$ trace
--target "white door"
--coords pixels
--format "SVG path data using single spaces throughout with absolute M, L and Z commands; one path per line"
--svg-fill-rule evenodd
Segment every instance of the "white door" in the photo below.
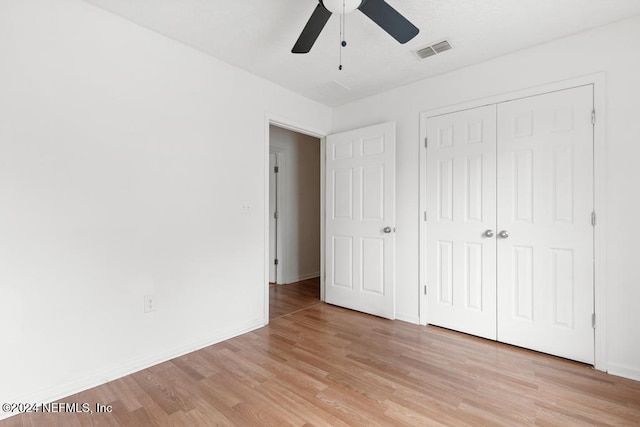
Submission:
M 326 275 L 325 298 L 328 303 L 392 319 L 395 317 L 395 122 L 378 125 L 328 136 L 326 140 L 326 206 L 325 251 Z
M 496 220 L 495 191 L 496 105 L 433 117 L 427 120 L 427 229 L 426 233 L 427 281 L 429 288 L 427 295 L 427 323 L 433 324 L 491 339 L 496 339 L 496 241 L 494 237 Z
M 589 85 L 439 116 L 427 118 L 427 213 L 426 234 L 427 322 L 468 333 L 588 363 L 594 362 L 593 297 L 593 126 L 592 122 L 593 86 Z
M 593 231 L 592 222 L 593 200 L 593 127 L 592 123 L 593 87 L 591 85 L 498 104 L 497 183 L 498 205 L 498 340 L 587 363 L 594 362 L 594 331 L 592 327 L 593 299 Z
M 277 176 L 277 154 L 271 153 L 269 157 L 269 213 L 270 217 L 269 226 L 269 257 L 270 261 L 269 274 L 269 283 L 277 283 L 277 265 L 275 261 L 277 258 L 277 234 L 278 217 L 277 210 L 278 187 Z

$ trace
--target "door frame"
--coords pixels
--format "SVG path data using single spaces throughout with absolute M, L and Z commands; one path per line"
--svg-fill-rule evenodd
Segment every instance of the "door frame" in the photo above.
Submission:
M 269 201 L 269 176 L 270 134 L 269 130 L 271 125 L 277 126 L 292 131 L 317 138 L 320 140 L 320 242 L 320 300 L 324 302 L 325 276 L 325 263 L 324 259 L 325 239 L 324 235 L 325 225 L 325 168 L 326 134 L 322 131 L 306 124 L 297 122 L 270 112 L 266 112 L 264 122 L 264 140 L 265 142 L 263 159 L 264 169 L 264 196 L 264 271 L 263 275 L 264 291 L 264 325 L 269 324 L 269 283 L 270 239 L 269 230 L 270 224 Z M 281 267 L 280 272 L 284 271 Z
M 593 103 L 596 113 L 593 138 L 594 160 L 593 170 L 594 174 L 594 209 L 598 218 L 594 230 L 594 312 L 596 316 L 594 357 L 596 370 L 607 371 L 606 344 L 606 276 L 605 229 L 606 207 L 605 199 L 606 179 L 606 76 L 604 72 L 593 74 L 501 94 L 426 111 L 420 112 L 419 149 L 419 210 L 418 214 L 419 228 L 419 279 L 418 283 L 419 321 L 421 325 L 426 325 L 427 320 L 426 305 L 426 261 L 423 257 L 426 253 L 426 212 L 427 202 L 425 193 L 426 185 L 426 147 L 425 142 L 427 133 L 426 124 L 427 118 L 503 102 L 589 85 L 593 85 Z
M 280 260 L 284 260 L 283 241 L 282 228 L 279 222 L 281 218 L 280 214 L 282 210 L 283 204 L 281 187 L 282 183 L 279 173 L 275 175 L 276 196 L 275 198 L 276 210 L 279 214 L 276 220 L 276 231 L 275 235 L 276 243 L 276 249 L 275 258 L 279 259 L 279 264 L 275 267 L 276 275 L 275 285 L 280 284 L 282 281 L 284 266 L 280 264 Z M 276 166 L 279 167 L 282 165 L 282 154 L 287 150 L 276 147 L 269 146 L 269 155 L 275 155 L 276 162 Z M 272 213 L 270 210 L 271 206 L 269 204 L 269 224 L 271 224 L 271 217 Z M 273 260 L 269 253 L 269 268 L 273 262 Z M 269 162 L 269 175 L 272 173 Z M 270 198 L 271 188 L 269 188 L 269 192 L 267 194 Z M 271 239 L 271 235 L 269 232 L 269 240 Z

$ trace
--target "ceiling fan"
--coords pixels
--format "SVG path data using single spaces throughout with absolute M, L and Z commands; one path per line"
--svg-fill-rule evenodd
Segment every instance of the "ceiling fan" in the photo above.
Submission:
M 331 15 L 335 13 L 342 15 L 349 13 L 358 9 L 399 42 L 403 44 L 409 41 L 419 33 L 419 29 L 405 18 L 384 0 L 319 0 L 318 4 L 294 46 L 291 52 L 301 54 L 309 52 Z

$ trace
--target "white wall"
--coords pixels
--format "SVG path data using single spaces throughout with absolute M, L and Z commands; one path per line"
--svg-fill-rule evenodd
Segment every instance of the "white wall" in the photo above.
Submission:
M 264 324 L 265 234 L 265 111 L 327 134 L 332 127 L 329 109 L 77 0 L 0 0 L 0 326 L 0 401 L 38 401 L 60 397 L 186 351 Z M 607 352 L 610 371 L 640 378 L 640 309 L 640 279 L 634 242 L 640 241 L 640 228 L 636 221 L 640 200 L 633 184 L 638 181 L 640 89 L 640 17 L 453 72 L 335 109 L 333 132 L 391 120 L 398 121 L 397 312 L 402 319 L 418 320 L 418 113 L 422 111 L 601 71 L 607 72 L 607 212 L 603 219 L 607 232 Z M 155 294 L 158 303 L 156 312 L 143 315 L 142 302 L 145 294 Z M 240 202 L 250 201 L 252 212 L 240 216 Z
M 270 145 L 279 150 L 280 198 L 281 203 L 279 227 L 282 233 L 281 251 L 282 257 L 280 261 L 282 279 L 277 279 L 280 284 L 291 283 L 321 275 L 320 274 L 320 139 L 275 126 L 270 126 Z
M 265 131 L 265 112 L 328 133 L 332 112 L 327 108 L 78 0 L 0 0 L 0 326 L 0 402 L 31 402 L 60 397 L 170 357 L 265 324 L 265 163 L 268 153 Z M 143 315 L 143 295 L 156 296 L 157 311 Z M 240 215 L 240 203 L 248 200 L 252 212 Z
M 605 283 L 607 298 L 607 356 L 609 372 L 640 379 L 640 334 L 637 329 L 640 324 L 640 311 L 637 307 L 640 297 L 640 272 L 636 245 L 640 238 L 638 215 L 640 211 L 640 197 L 635 185 L 640 179 L 639 159 L 640 111 L 640 16 L 615 24 L 512 54 L 416 83 L 334 109 L 333 122 L 335 132 L 392 120 L 397 122 L 397 309 L 398 318 L 418 322 L 418 279 L 419 207 L 418 203 L 419 167 L 419 112 L 604 71 L 606 76 L 606 213 L 600 219 L 607 232 L 605 245 L 606 259 Z

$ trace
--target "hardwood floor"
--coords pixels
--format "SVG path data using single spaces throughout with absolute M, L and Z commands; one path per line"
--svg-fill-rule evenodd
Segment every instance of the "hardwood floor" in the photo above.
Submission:
M 307 308 L 320 303 L 320 289 L 319 278 L 315 278 L 291 284 L 283 285 L 270 285 L 270 309 L 270 320 Z
M 140 426 L 295 425 L 438 426 L 595 425 L 640 426 L 640 383 L 608 375 L 581 364 L 477 338 L 435 327 L 422 327 L 398 321 L 391 321 L 317 302 L 310 285 L 295 287 L 273 289 L 272 310 L 275 317 L 267 327 L 172 360 L 65 399 L 64 402 L 97 402 L 112 405 L 113 412 L 100 414 L 23 414 L 0 422 L 0 426 Z

